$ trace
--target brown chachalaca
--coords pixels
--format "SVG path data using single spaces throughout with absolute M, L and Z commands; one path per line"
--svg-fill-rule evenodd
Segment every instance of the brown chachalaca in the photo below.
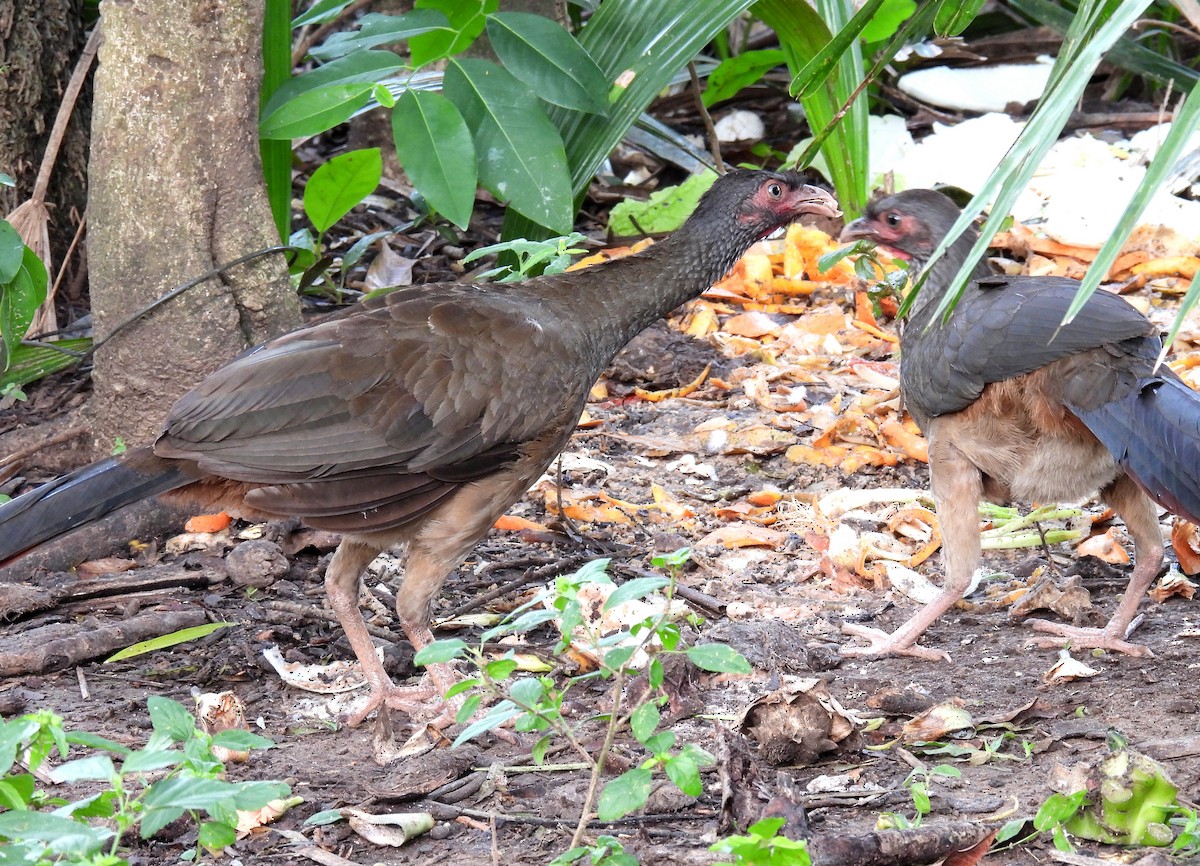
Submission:
M 1136 562 L 1126 591 L 1105 628 L 1085 628 L 1032 620 L 1034 629 L 1058 636 L 1043 643 L 1110 649 L 1144 657 L 1150 650 L 1125 640 L 1140 601 L 1164 562 L 1163 538 L 1154 502 L 1194 523 L 1200 516 L 1200 397 L 1165 366 L 1155 366 L 1162 347 L 1157 328 L 1121 297 L 1098 291 L 1070 323 L 1061 324 L 1080 284 L 1064 277 L 992 276 L 983 262 L 947 319 L 934 313 L 978 236 L 970 229 L 929 269 L 901 335 L 900 394 L 928 440 L 932 487 L 943 538 L 944 584 L 941 593 L 891 634 L 847 623 L 843 630 L 868 639 L 868 647 L 848 647 L 847 656 L 901 654 L 944 659 L 947 654 L 916 644 L 930 624 L 964 595 L 981 560 L 978 501 L 1074 502 L 1095 494 L 1121 517 L 1134 543 Z M 916 275 L 960 214 L 949 198 L 932 190 L 910 190 L 878 200 L 843 231 L 842 240 L 867 238 L 909 264 Z
M 451 571 L 560 453 L 575 428 L 590 388 L 619 350 L 639 332 L 725 275 L 751 244 L 805 214 L 839 215 L 834 198 L 791 173 L 738 170 L 719 178 L 678 232 L 636 255 L 570 273 L 486 286 L 444 283 L 403 287 L 251 349 L 208 377 L 172 406 L 156 443 L 79 470 L 0 506 L 0 562 L 141 498 L 166 493 L 194 504 L 257 519 L 297 517 L 312 527 L 345 533 L 324 577 L 328 598 L 371 687 L 370 698 L 350 721 L 357 724 L 379 705 L 412 711 L 453 684 L 453 672 L 442 665 L 428 668 L 434 684 L 403 688 L 393 685 L 378 658 L 358 606 L 359 576 L 379 552 L 401 543 L 406 549 L 405 579 L 396 597 L 400 625 L 418 650 L 433 639 L 428 625 L 432 602 Z

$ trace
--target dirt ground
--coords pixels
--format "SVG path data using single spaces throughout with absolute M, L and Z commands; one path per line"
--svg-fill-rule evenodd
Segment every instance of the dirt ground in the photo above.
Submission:
M 887 361 L 888 345 L 862 345 L 847 357 L 829 358 L 805 386 L 807 413 L 771 412 L 734 390 L 707 384 L 688 397 L 651 402 L 625 396 L 632 384 L 664 388 L 688 381 L 709 361 L 719 381 L 731 382 L 762 359 L 720 351 L 659 325 L 624 354 L 609 376 L 610 394 L 590 406 L 593 423 L 572 441 L 564 471 L 565 493 L 585 491 L 624 502 L 653 503 L 652 483 L 678 508 L 624 508 L 625 522 L 585 522 L 582 542 L 561 531 L 547 480 L 512 511 L 547 529 L 493 533 L 448 582 L 434 614 L 511 610 L 559 570 L 567 572 L 608 550 L 616 581 L 650 570 L 649 557 L 690 544 L 696 552 L 681 578 L 704 622 L 683 628 L 688 642 L 725 641 L 754 665 L 751 676 L 712 675 L 681 664 L 668 677 L 672 699 L 663 727 L 718 756 L 718 765 L 704 770 L 704 794 L 692 800 L 661 779 L 644 812 L 588 833 L 615 835 L 643 864 L 714 863 L 709 844 L 764 813 L 789 815 L 794 833 L 804 812 L 813 838 L 862 840 L 887 812 L 915 817 L 907 780 L 916 767 L 954 766 L 961 776 L 932 778 L 927 830 L 1032 817 L 1056 778 L 1103 754 L 1110 729 L 1166 763 L 1185 798 L 1200 789 L 1200 691 L 1195 674 L 1200 607 L 1179 597 L 1143 604 L 1145 618 L 1134 638 L 1154 650 L 1152 659 L 1074 653 L 1096 671 L 1091 678 L 1046 683 L 1058 650 L 1037 647 L 1032 630 L 1007 615 L 1005 603 L 971 600 L 936 621 L 922 643 L 950 652 L 952 662 L 843 659 L 841 623 L 860 622 L 891 630 L 916 608 L 912 600 L 830 563 L 819 526 L 803 515 L 814 500 L 836 488 L 927 488 L 926 466 L 911 460 L 849 472 L 798 460 L 786 443 L 813 442 L 821 407 L 845 407 L 856 394 L 846 377 L 848 360 Z M 308 536 L 313 545 L 289 555 L 285 574 L 252 589 L 234 584 L 224 539 L 175 556 L 154 545 L 122 580 L 156 569 L 203 575 L 194 585 L 126 592 L 35 613 L 0 628 L 8 648 L 35 627 L 58 623 L 87 631 L 132 615 L 200 610 L 207 620 L 237 623 L 198 641 L 123 662 L 90 661 L 64 670 L 0 679 L 0 703 L 5 715 L 45 708 L 61 714 L 70 726 L 138 746 L 149 733 L 146 698 L 162 694 L 190 705 L 195 692 L 235 692 L 255 730 L 274 740 L 277 747 L 229 769 L 231 779 L 285 779 L 304 801 L 274 824 L 235 844 L 230 854 L 243 863 L 310 863 L 316 848 L 356 863 L 545 864 L 568 847 L 588 777 L 581 771 L 528 771 L 534 735 L 485 736 L 459 751 L 441 748 L 382 767 L 373 760 L 372 723 L 351 729 L 312 715 L 321 698 L 284 685 L 262 655 L 271 644 L 289 661 L 314 663 L 353 658 L 341 632 L 323 608 L 321 573 L 332 539 Z M 745 727 L 738 719 L 752 702 L 815 677 L 854 721 L 855 734 L 837 742 L 808 715 Z M 376 812 L 430 811 L 435 829 L 397 850 L 371 845 L 342 822 L 313 828 L 304 819 L 341 806 Z M 762 488 L 783 493 L 767 543 L 730 547 L 708 533 L 732 524 L 723 508 Z M 1075 557 L 1061 544 L 1053 552 L 1066 573 L 1079 575 L 1102 623 L 1124 589 L 1125 569 Z M 134 842 L 132 863 L 171 864 L 194 842 L 194 828 L 177 821 L 151 842 Z M 926 709 L 950 701 L 969 717 L 963 727 L 922 746 L 903 726 Z M 712 445 L 711 421 L 719 415 L 734 432 L 766 428 L 785 436 L 779 444 L 742 449 Z M 1034 581 L 1046 554 L 1037 549 L 989 555 L 988 565 L 1012 574 L 1018 588 Z M 1045 833 L 1026 845 L 987 854 L 989 864 L 1032 864 L 1056 859 Z M 604 711 L 608 699 L 600 683 L 574 690 L 568 709 L 579 720 Z M 551 653 L 559 635 L 547 625 L 530 634 L 528 649 L 555 662 L 559 681 L 577 670 Z M 410 648 L 401 639 L 386 653 L 395 678 L 413 677 Z M 646 756 L 627 733 L 618 740 L 612 765 L 623 770 Z M 536 569 L 540 581 L 502 593 L 477 610 L 473 600 Z M 842 517 L 852 532 L 878 529 L 878 512 Z M 371 623 L 394 637 L 395 622 L 383 611 Z M 936 554 L 917 568 L 937 580 L 941 567 Z M 584 724 L 584 742 L 598 749 L 600 728 Z M 436 631 L 471 641 L 479 627 Z M 1115 849 L 1083 842 L 1080 854 L 1113 854 Z M 812 302 L 839 311 L 848 302 L 831 296 Z M 551 750 L 549 763 L 573 760 L 569 752 Z

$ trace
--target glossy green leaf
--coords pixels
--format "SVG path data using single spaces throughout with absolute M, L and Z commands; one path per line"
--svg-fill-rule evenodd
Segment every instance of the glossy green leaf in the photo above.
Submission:
M 47 297 L 48 275 L 44 264 L 31 249 L 23 245 L 23 253 L 21 263 L 11 280 L 0 284 L 0 334 L 3 343 L 0 355 L 0 370 L 7 370 L 39 307 Z
M 893 36 L 905 20 L 912 16 L 917 6 L 915 0 L 885 0 L 862 29 L 860 37 L 864 43 L 871 43 L 880 42 Z
M 431 664 L 437 664 L 446 663 L 463 656 L 467 644 L 462 639 L 454 638 L 435 641 L 418 651 L 414 657 L 414 664 L 424 666 Z
M 204 637 L 222 628 L 230 627 L 237 624 L 230 622 L 217 622 L 183 629 L 164 635 L 136 643 L 117 652 L 105 659 L 105 664 L 134 657 L 168 648 L 183 643 Z
M 703 792 L 703 785 L 698 764 L 693 753 L 685 750 L 668 758 L 665 764 L 665 770 L 669 779 L 685 794 L 692 797 L 699 797 Z
M 236 828 L 219 821 L 205 821 L 200 824 L 197 841 L 202 846 L 210 851 L 220 851 L 236 841 Z
M 19 233 L 7 220 L 0 219 L 0 284 L 9 283 L 21 268 L 25 249 L 25 245 Z
M 410 40 L 409 47 L 412 65 L 418 67 L 458 54 L 466 49 L 484 29 L 487 15 L 497 11 L 500 0 L 416 0 L 414 5 L 417 10 L 438 10 L 444 14 L 448 22 L 448 29 L 417 36 Z
M 462 730 L 454 741 L 453 746 L 456 747 L 487 731 L 493 730 L 524 712 L 511 701 L 505 700 L 492 707 L 484 717 L 472 723 Z
M 604 0 L 577 35 L 578 41 L 596 63 L 608 83 L 621 82 L 609 96 L 609 114 L 605 117 L 554 107 L 548 114 L 561 133 L 570 166 L 570 189 L 577 205 L 581 201 L 596 172 L 648 105 L 710 40 L 751 5 L 751 0 L 657 0 L 651 4 L 641 0 Z M 503 237 L 547 238 L 562 231 L 551 231 L 515 211 L 505 214 Z
M 362 50 L 284 81 L 270 97 L 263 108 L 259 134 L 265 138 L 291 138 L 317 134 L 345 121 L 369 100 L 374 85 L 403 69 L 404 65 L 400 58 L 390 51 Z
M 363 49 L 371 49 L 393 44 L 424 34 L 438 32 L 451 33 L 450 22 L 442 11 L 434 9 L 416 9 L 407 13 L 395 15 L 378 13 L 371 13 L 362 17 L 357 30 L 335 32 L 328 37 L 323 44 L 313 47 L 308 53 L 320 61 L 330 61 Z
M 529 89 L 504 69 L 491 62 L 470 58 L 452 60 L 446 71 L 443 85 L 445 94 L 455 103 L 472 132 L 479 161 L 479 179 L 481 184 L 516 211 L 562 235 L 571 230 L 574 217 L 570 178 L 562 140 Z
M 652 593 L 670 584 L 670 580 L 666 577 L 652 576 L 647 576 L 628 580 L 611 593 L 604 603 L 603 610 L 608 611 L 627 601 L 643 598 Z
M 635 768 L 608 782 L 600 796 L 597 809 L 599 821 L 616 821 L 644 807 L 651 789 L 652 775 L 650 770 L 645 768 Z
M 531 87 L 537 96 L 549 103 L 570 109 L 603 114 L 606 110 L 608 85 L 598 66 L 569 32 L 556 22 L 540 15 L 517 12 L 496 13 L 488 17 L 486 27 L 489 40 L 502 63 L 513 75 Z
M 353 0 L 318 0 L 304 12 L 295 17 L 291 22 L 291 27 L 296 28 L 308 24 L 320 24 L 334 19 Z
M 274 742 L 268 738 L 243 729 L 232 728 L 227 730 L 217 732 L 212 737 L 213 745 L 233 750 L 240 750 L 247 751 L 255 749 L 269 749 L 275 746 Z
M 971 22 L 977 16 L 987 0 L 943 0 L 939 3 L 935 14 L 934 23 L 935 33 L 942 38 L 958 36 Z
M 705 671 L 743 674 L 751 674 L 751 666 L 741 654 L 724 644 L 711 643 L 701 644 L 689 648 L 684 652 L 692 662 Z
M 145 773 L 178 765 L 184 758 L 183 753 L 176 749 L 144 749 L 130 754 L 122 763 L 121 771 L 124 776 L 133 773 Z
M 111 759 L 106 755 L 101 754 L 70 761 L 53 768 L 50 772 L 51 779 L 60 784 L 70 784 L 82 781 L 108 781 L 114 778 L 116 774 L 115 767 Z
M 785 63 L 784 53 L 777 49 L 747 50 L 725 59 L 708 75 L 702 97 L 705 106 L 710 107 L 718 102 L 732 97 L 745 88 L 760 81 L 766 72 Z
M 303 200 L 304 210 L 317 232 L 324 233 L 377 188 L 382 177 L 382 160 L 380 148 L 366 148 L 352 151 L 339 155 L 322 164 L 311 176 L 305 188 Z
M 466 228 L 473 210 L 478 179 L 476 154 L 471 132 L 459 111 L 450 100 L 438 93 L 408 90 L 399 97 L 392 113 L 392 128 L 398 159 L 414 185 L 433 209 L 462 228 Z
M 17 810 L 0 813 L 0 837 L 43 843 L 60 856 L 79 860 L 87 855 L 99 852 L 101 848 L 113 835 L 113 831 L 103 828 L 95 827 L 51 813 L 28 810 Z M 23 858 L 13 862 L 28 862 Z

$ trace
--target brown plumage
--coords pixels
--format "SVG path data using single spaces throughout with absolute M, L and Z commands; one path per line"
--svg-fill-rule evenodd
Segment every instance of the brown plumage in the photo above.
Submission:
M 964 594 L 981 559 L 977 501 L 1066 502 L 1096 494 L 1122 518 L 1134 542 L 1136 566 L 1118 608 L 1104 628 L 1081 628 L 1034 620 L 1034 629 L 1059 636 L 1055 642 L 1149 656 L 1149 649 L 1125 641 L 1139 603 L 1163 562 L 1165 552 L 1154 502 L 1195 523 L 1200 513 L 1200 398 L 1166 367 L 1155 368 L 1162 346 L 1155 326 L 1121 297 L 1098 291 L 1070 323 L 1060 325 L 1080 284 L 1064 278 L 991 276 L 982 265 L 947 320 L 933 314 L 978 235 L 970 230 L 929 270 L 901 339 L 901 389 L 905 404 L 928 438 L 932 484 L 944 541 L 945 582 L 941 594 L 891 634 L 847 624 L 845 631 L 868 638 L 869 646 L 848 648 L 847 655 L 901 654 L 946 657 L 915 643 L 930 624 Z M 960 213 L 947 197 L 929 190 L 912 190 L 879 200 L 843 231 L 843 239 L 869 238 L 921 268 Z
M 753 242 L 806 213 L 838 215 L 834 199 L 790 173 L 735 171 L 717 180 L 680 231 L 639 254 L 573 273 L 484 286 L 443 283 L 398 289 L 248 351 L 207 378 L 174 405 L 155 444 L 85 468 L 0 507 L 0 562 L 137 499 L 162 492 L 254 517 L 298 517 L 311 526 L 345 533 L 325 575 L 328 598 L 372 687 L 371 698 L 351 721 L 358 722 L 380 704 L 410 710 L 432 690 L 396 687 L 378 660 L 357 604 L 359 575 L 380 551 L 401 543 L 406 549 L 405 579 L 396 603 L 400 623 L 416 648 L 429 642 L 429 608 L 448 574 L 563 449 L 584 406 L 588 390 L 618 350 L 637 333 L 723 276 Z M 431 666 L 431 675 L 442 691 L 452 683 L 449 670 Z

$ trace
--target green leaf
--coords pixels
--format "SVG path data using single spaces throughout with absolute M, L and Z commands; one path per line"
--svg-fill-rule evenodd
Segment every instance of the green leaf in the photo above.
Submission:
M 349 55 L 356 51 L 374 49 L 432 32 L 452 33 L 446 16 L 440 11 L 432 9 L 416 9 L 403 14 L 369 13 L 360 19 L 358 30 L 335 32 L 328 37 L 324 43 L 309 50 L 311 56 L 322 61 L 329 61 Z
M 509 696 L 520 705 L 530 707 L 537 707 L 546 693 L 545 687 L 539 678 L 528 677 L 513 683 L 509 689 Z
M 607 82 L 623 82 L 610 97 L 607 117 L 553 107 L 549 115 L 561 132 L 570 168 L 570 187 L 575 203 L 581 202 L 598 169 L 650 103 L 699 52 L 736 17 L 750 7 L 752 0 L 659 0 L 650 4 L 642 0 L 603 0 L 577 35 L 579 43 L 598 65 Z M 513 210 L 505 215 L 503 237 L 544 238 L 559 231 L 549 230 Z
M 693 754 L 684 751 L 668 758 L 665 764 L 665 770 L 668 777 L 684 794 L 693 797 L 699 797 L 703 792 L 703 785 L 698 765 Z
M 188 810 L 199 809 L 208 810 L 234 794 L 234 788 L 230 783 L 215 779 L 184 775 L 166 777 L 151 785 L 144 796 L 143 801 L 147 807 Z
M 414 657 L 414 664 L 423 666 L 431 664 L 447 663 L 464 655 L 467 645 L 463 640 L 456 638 L 435 641 L 418 651 Z
M 478 179 L 477 159 L 471 132 L 456 106 L 442 94 L 425 91 L 408 90 L 399 97 L 392 113 L 393 136 L 398 158 L 414 185 L 433 209 L 446 217 L 461 228 L 466 228 L 473 210 Z
M 404 68 L 403 62 L 393 52 L 380 50 L 363 50 L 287 80 L 276 89 L 263 108 L 259 134 L 265 138 L 290 138 L 314 135 L 347 120 L 357 109 L 365 105 L 375 84 Z
M 666 187 L 651 193 L 647 202 L 628 199 L 617 204 L 610 210 L 609 227 L 611 233 L 620 237 L 640 236 L 647 233 L 671 232 L 679 228 L 695 208 L 702 195 L 711 187 L 718 175 L 712 171 L 706 170 L 691 176 L 679 185 Z
M 35 780 L 32 774 L 21 774 L 17 775 L 6 775 L 0 779 L 0 805 L 7 809 L 25 809 L 32 800 L 35 788 Z
M 448 700 L 460 694 L 483 684 L 483 681 L 480 677 L 457 681 L 446 693 L 443 697 Z
M 527 632 L 546 622 L 556 619 L 558 615 L 557 611 L 546 609 L 537 609 L 527 611 L 511 622 L 503 623 L 485 631 L 480 637 L 481 642 L 488 642 L 502 635 L 510 633 L 520 633 Z
M 915 0 L 885 0 L 872 16 L 860 34 L 862 41 L 866 43 L 879 42 L 893 36 L 902 23 L 914 13 L 917 5 Z
M 290 787 L 286 784 L 281 782 L 249 781 L 229 785 L 232 795 L 232 803 L 235 808 L 241 810 L 251 810 L 261 808 L 273 800 L 286 797 L 290 792 Z
M 472 718 L 482 702 L 482 694 L 474 694 L 467 697 L 459 708 L 455 715 L 455 722 L 462 725 Z
M 174 742 L 182 742 L 192 737 L 197 729 L 194 717 L 181 703 L 159 695 L 151 695 L 147 701 L 152 727 L 158 733 L 162 733 Z
M 732 97 L 746 87 L 758 82 L 766 72 L 785 63 L 784 53 L 777 49 L 763 49 L 746 51 L 723 60 L 708 76 L 702 98 L 705 106 L 710 107 L 718 102 Z
M 304 209 L 318 234 L 327 231 L 377 188 L 382 177 L 382 159 L 380 148 L 368 148 L 351 151 L 332 158 L 319 167 L 312 175 L 305 189 L 303 200 Z
M 690 660 L 703 670 L 714 672 L 749 674 L 752 670 L 749 664 L 741 654 L 724 644 L 711 643 L 697 645 L 687 649 L 685 653 Z
M 625 668 L 636 651 L 636 647 L 632 646 L 619 646 L 605 653 L 603 660 L 603 665 L 613 671 L 617 671 Z
M 200 824 L 197 841 L 202 846 L 211 851 L 219 851 L 236 841 L 236 828 L 217 821 L 207 821 Z
M 21 264 L 12 280 L 0 285 L 0 330 L 3 340 L 3 353 L 0 357 L 0 369 L 7 369 L 15 351 L 26 334 L 38 308 L 46 298 L 48 276 L 44 264 L 30 248 L 24 247 Z
M 651 701 L 637 707 L 631 715 L 630 720 L 630 726 L 633 736 L 640 742 L 645 743 L 654 733 L 660 721 L 660 712 L 657 705 Z
M 466 742 L 481 734 L 494 729 L 524 712 L 511 701 L 505 700 L 492 707 L 484 717 L 469 725 L 459 733 L 452 746 L 456 747 Z
M 121 771 L 123 775 L 148 772 L 179 764 L 185 757 L 180 751 L 171 749 L 146 749 L 129 754 L 123 761 Z
M 643 743 L 644 747 L 657 757 L 662 757 L 675 745 L 677 738 L 673 732 L 667 731 L 662 731 L 649 736 Z
M 309 24 L 320 24 L 333 20 L 353 0 L 318 0 L 304 12 L 294 18 L 291 22 L 291 28 L 297 28 Z
M 935 33 L 939 36 L 945 38 L 959 35 L 974 19 L 983 7 L 986 0 L 943 0 L 938 6 L 934 19 Z
M 541 766 L 545 760 L 546 753 L 552 741 L 551 735 L 545 735 L 537 741 L 531 750 L 531 758 L 535 765 Z
M 101 750 L 124 756 L 131 754 L 133 750 L 120 743 L 86 731 L 74 731 L 67 734 L 68 743 L 86 746 L 90 748 Z
M 622 584 L 610 594 L 603 607 L 603 611 L 608 611 L 627 601 L 641 599 L 670 584 L 670 580 L 666 577 L 652 576 L 631 579 Z
M 1079 811 L 1086 797 L 1086 791 L 1080 790 L 1070 796 L 1056 793 L 1051 795 L 1040 807 L 1034 818 L 1033 823 L 1035 828 L 1043 831 L 1067 821 Z
M 598 66 L 569 32 L 556 22 L 540 15 L 518 12 L 490 14 L 486 26 L 489 39 L 502 64 L 519 79 L 532 88 L 539 98 L 564 108 L 602 114 L 606 112 L 608 84 Z
M 116 653 L 105 659 L 105 663 L 113 662 L 168 648 L 183 643 L 202 638 L 220 629 L 233 626 L 238 624 L 231 622 L 216 622 L 183 629 L 154 638 L 136 643 Z
M 84 758 L 67 762 L 52 769 L 50 775 L 55 782 L 68 784 L 84 781 L 109 781 L 117 775 L 111 758 L 106 755 L 94 755 Z
M 248 751 L 255 749 L 270 749 L 275 745 L 272 740 L 249 731 L 235 728 L 218 732 L 212 736 L 212 745 L 235 750 Z
M 340 809 L 327 809 L 319 812 L 311 816 L 303 822 L 305 826 L 321 826 L 335 823 L 344 820 Z
M 69 857 L 82 857 L 98 851 L 113 835 L 112 831 L 102 828 L 93 828 L 83 823 L 53 814 L 26 810 L 16 810 L 0 814 L 0 836 L 9 839 L 45 843 L 56 854 Z
M 6 220 L 0 220 L 0 284 L 11 282 L 21 268 L 26 247 L 21 237 L 14 227 Z
M 651 770 L 644 768 L 635 768 L 608 782 L 600 796 L 597 809 L 598 819 L 603 822 L 618 820 L 633 812 L 643 808 L 650 794 L 652 778 Z
M 487 15 L 496 11 L 499 6 L 499 0 L 416 0 L 414 7 L 419 10 L 431 9 L 442 11 L 448 22 L 448 29 L 415 37 L 408 42 L 413 67 L 419 67 L 458 54 L 466 49 L 484 29 Z
M 534 94 L 504 69 L 486 60 L 452 59 L 444 77 L 444 93 L 457 105 L 473 134 L 479 161 L 479 176 L 481 184 L 520 213 L 560 234 L 571 231 L 574 215 L 569 173 L 561 138 L 534 98 Z

